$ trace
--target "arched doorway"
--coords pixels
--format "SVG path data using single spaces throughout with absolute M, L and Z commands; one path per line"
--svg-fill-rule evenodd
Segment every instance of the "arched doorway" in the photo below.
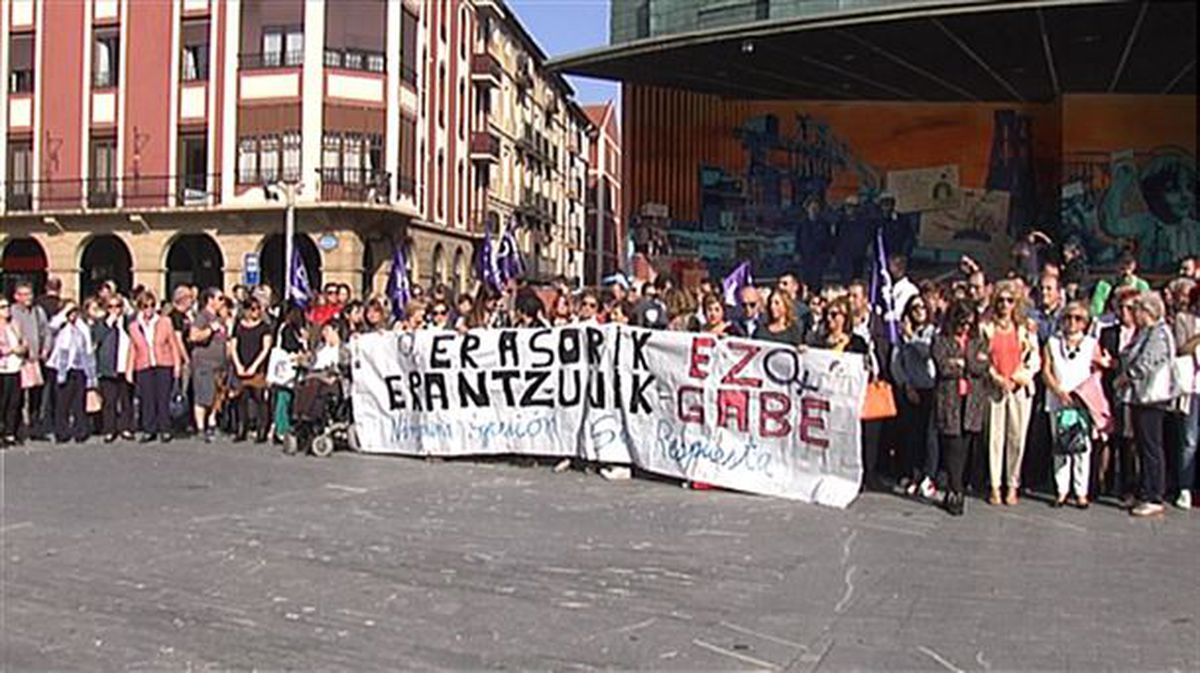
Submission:
M 0 255 L 0 284 L 4 296 L 9 297 L 17 284 L 30 282 L 36 295 L 42 293 L 47 277 L 48 259 L 42 246 L 34 239 L 30 237 L 10 238 L 3 246 L 3 251 Z
M 131 291 L 133 283 L 132 258 L 127 246 L 119 237 L 109 234 L 93 236 L 82 249 L 79 265 L 80 271 L 79 296 L 82 298 L 94 295 L 105 281 L 113 281 L 121 293 L 127 294 Z
M 433 252 L 432 263 L 432 271 L 431 288 L 444 283 L 446 279 L 445 258 L 445 252 L 441 243 L 435 245 Z
M 459 246 L 455 251 L 453 263 L 453 284 L 452 288 L 456 295 L 464 292 L 466 283 L 469 276 L 469 271 L 466 266 L 466 256 L 463 247 Z
M 202 290 L 212 287 L 224 290 L 224 264 L 223 255 L 215 240 L 207 234 L 188 234 L 177 237 L 169 246 L 166 261 L 166 292 L 164 296 L 170 296 L 177 286 L 185 284 L 193 285 Z
M 272 288 L 275 299 L 280 300 L 284 297 L 284 237 L 279 234 L 273 234 L 265 239 L 260 250 L 260 263 L 263 282 Z M 297 233 L 294 244 L 294 250 L 300 257 L 306 272 L 311 293 L 319 292 L 323 282 L 322 278 L 321 255 L 316 245 L 308 235 Z

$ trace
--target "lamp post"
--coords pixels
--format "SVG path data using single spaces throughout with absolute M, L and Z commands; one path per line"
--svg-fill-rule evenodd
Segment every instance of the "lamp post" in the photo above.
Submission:
M 282 197 L 285 206 L 284 261 L 284 286 L 282 294 L 285 306 L 291 298 L 293 275 L 292 265 L 295 231 L 295 201 L 302 188 L 302 184 L 295 181 L 277 181 L 263 186 L 265 195 L 268 200 L 277 201 Z

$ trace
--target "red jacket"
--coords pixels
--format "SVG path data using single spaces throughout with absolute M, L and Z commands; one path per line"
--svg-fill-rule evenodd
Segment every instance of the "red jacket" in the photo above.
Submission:
M 131 372 L 148 370 L 152 366 L 151 347 L 155 355 L 154 362 L 156 366 L 178 369 L 183 359 L 178 347 L 178 342 L 170 319 L 164 316 L 159 316 L 155 325 L 152 340 L 148 340 L 138 319 L 134 318 L 129 327 L 131 357 L 128 360 L 127 369 Z

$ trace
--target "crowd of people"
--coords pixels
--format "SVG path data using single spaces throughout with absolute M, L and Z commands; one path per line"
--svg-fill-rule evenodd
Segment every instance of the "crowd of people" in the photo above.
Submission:
M 281 441 L 291 428 L 293 393 L 268 377 L 272 357 L 348 372 L 347 344 L 364 332 L 547 326 L 607 322 L 754 339 L 863 355 L 871 381 L 867 401 L 882 413 L 863 414 L 862 427 L 864 486 L 927 499 L 960 516 L 972 492 L 994 506 L 1014 505 L 1028 492 L 1048 491 L 1050 505 L 1083 507 L 1108 496 L 1140 517 L 1161 514 L 1170 495 L 1179 508 L 1191 508 L 1200 430 L 1200 383 L 1194 375 L 1200 336 L 1200 263 L 1190 257 L 1158 292 L 1139 276 L 1135 257 L 1126 256 L 1114 277 L 1089 278 L 1070 249 L 1056 250 L 1045 237 L 1030 236 L 1016 250 L 1014 269 L 1002 278 L 990 278 L 967 257 L 956 270 L 917 282 L 909 277 L 905 255 L 890 256 L 881 293 L 855 277 L 843 285 L 786 274 L 768 286 L 745 285 L 733 302 L 709 280 L 685 289 L 664 274 L 649 282 L 632 282 L 621 273 L 606 278 L 600 287 L 575 290 L 562 283 L 537 287 L 513 282 L 504 292 L 483 286 L 472 294 L 412 286 L 402 307 L 383 295 L 357 300 L 348 285 L 330 283 L 302 306 L 277 302 L 269 286 L 235 287 L 231 292 L 180 285 L 165 302 L 141 286 L 124 295 L 109 281 L 80 303 L 61 296 L 61 283 L 52 277 L 39 297 L 26 282 L 0 301 L 0 443 L 7 447 L 31 440 L 86 441 L 91 437 L 164 442 L 192 433 L 210 442 L 223 432 L 236 441 Z

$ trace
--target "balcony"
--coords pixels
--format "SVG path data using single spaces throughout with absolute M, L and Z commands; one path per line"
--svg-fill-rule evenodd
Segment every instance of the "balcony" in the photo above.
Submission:
M 324 167 L 320 170 L 321 176 L 321 201 L 384 204 L 390 202 L 390 173 L 381 170 L 361 168 L 332 168 Z
M 517 211 L 526 218 L 527 222 L 547 224 L 553 221 L 551 214 L 551 204 L 549 199 L 543 195 L 530 190 L 524 190 Z
M 474 161 L 482 161 L 491 163 L 495 163 L 499 161 L 501 144 L 498 136 L 490 132 L 482 131 L 477 131 L 472 133 L 470 141 L 470 158 Z
M 489 85 L 494 88 L 501 86 L 503 78 L 503 68 L 497 59 L 491 53 L 477 53 L 472 56 L 471 69 L 472 82 Z
M 112 179 L 93 182 L 89 185 L 87 200 L 87 204 L 88 208 L 116 208 L 117 195 L 114 182 Z
M 297 68 L 303 66 L 304 52 L 299 50 L 284 52 L 246 53 L 239 54 L 239 70 L 256 70 L 280 68 Z
M 34 90 L 34 71 L 29 69 L 11 71 L 9 75 L 9 93 L 13 94 L 32 93 Z
M 28 211 L 32 209 L 32 195 L 30 190 L 31 186 L 28 182 L 23 183 L 12 183 L 7 191 L 5 203 L 7 211 Z
M 384 73 L 386 69 L 386 57 L 384 53 L 355 50 L 342 50 L 326 49 L 324 55 L 324 65 L 329 68 L 334 68 L 376 73 Z

